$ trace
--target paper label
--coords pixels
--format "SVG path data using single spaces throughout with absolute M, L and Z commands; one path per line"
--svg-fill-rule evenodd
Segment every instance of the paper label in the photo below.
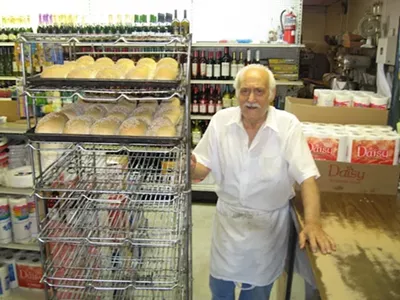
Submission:
M 307 142 L 312 154 L 313 158 L 316 160 L 323 160 L 336 161 L 337 159 L 339 147 L 339 140 L 334 138 L 327 138 L 311 137 L 307 137 Z
M 229 62 L 223 62 L 222 65 L 222 76 L 227 77 L 229 76 L 230 70 L 230 66 Z
M 13 217 L 17 219 L 18 221 L 22 221 L 28 219 L 29 217 L 28 205 L 27 204 L 25 205 L 17 205 L 13 207 L 12 212 Z
M 350 100 L 346 101 L 337 101 L 335 98 L 334 102 L 334 106 L 343 107 L 349 107 L 351 103 L 351 101 Z
M 193 114 L 199 113 L 199 104 L 197 103 L 193 103 L 192 106 L 192 113 L 195 113 Z
M 376 164 L 393 165 L 395 152 L 396 140 L 353 140 L 350 154 L 352 163 L 367 164 Z
M 221 65 L 219 64 L 215 64 L 214 67 L 214 76 L 215 78 L 219 78 L 221 75 Z
M 192 132 L 192 141 L 193 145 L 197 145 L 201 139 L 202 135 L 202 133 L 200 132 Z
M 237 74 L 238 70 L 238 65 L 236 64 L 231 64 L 231 77 L 235 78 Z
M 213 77 L 213 65 L 211 64 L 207 64 L 206 67 L 206 77 L 211 78 Z
M 200 66 L 200 75 L 204 77 L 205 76 L 206 76 L 207 69 L 207 65 L 205 63 L 201 63 Z
M 8 264 L 8 268 L 9 278 L 10 282 L 14 282 L 16 279 L 16 273 L 15 275 L 13 264 Z
M 387 109 L 387 105 L 386 104 L 382 105 L 380 105 L 372 104 L 371 102 L 370 107 L 372 108 L 385 110 Z
M 0 207 L 0 221 L 2 221 L 6 220 L 10 218 L 10 213 L 9 206 L 7 205 L 3 205 L 1 206 Z
M 362 107 L 366 108 L 371 107 L 369 106 L 371 105 L 357 102 L 354 102 L 353 105 L 355 107 Z
M 40 289 L 44 289 L 44 284 L 39 282 L 41 279 L 43 275 L 43 271 L 41 266 L 37 266 L 23 265 L 17 264 L 16 266 L 18 282 L 20 287 L 33 288 Z

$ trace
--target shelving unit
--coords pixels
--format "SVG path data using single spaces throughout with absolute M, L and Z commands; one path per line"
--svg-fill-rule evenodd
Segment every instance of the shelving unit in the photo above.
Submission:
M 27 105 L 30 96 L 33 105 L 42 92 L 49 90 L 64 91 L 68 88 L 85 101 L 116 103 L 121 100 L 135 103 L 144 99 L 148 101 L 162 101 L 177 96 L 185 101 L 181 131 L 177 137 L 136 137 L 77 135 L 68 136 L 34 133 L 34 127 L 27 134 L 32 157 L 38 157 L 38 162 L 42 161 L 48 151 L 55 153 L 54 143 L 59 145 L 58 156 L 45 168 L 40 164 L 33 170 L 35 199 L 39 216 L 44 216 L 39 225 L 39 241 L 44 271 L 42 280 L 45 285 L 46 299 L 157 299 L 192 300 L 191 211 L 191 188 L 189 174 L 190 158 L 190 100 L 188 78 L 180 78 L 172 82 L 148 81 L 144 82 L 132 80 L 117 85 L 108 80 L 94 84 L 90 81 L 49 81 L 25 77 L 23 94 Z M 190 60 L 191 39 L 182 37 L 172 37 L 167 42 L 157 44 L 174 56 L 185 54 L 189 64 Z M 48 43 L 59 43 L 71 36 L 55 35 L 26 34 L 21 37 L 27 45 L 46 39 Z M 126 42 L 125 47 L 143 47 L 142 56 L 150 56 L 151 52 L 145 51 L 152 42 Z M 120 41 L 117 35 L 104 35 L 109 41 L 107 47 L 115 47 Z M 115 159 L 121 159 L 127 162 L 126 166 L 106 164 L 110 155 Z M 69 185 L 61 178 L 67 173 L 74 178 Z M 58 195 L 55 205 L 48 211 L 48 202 L 54 200 L 54 194 Z M 74 38 L 78 42 L 88 37 L 77 34 Z M 157 93 L 149 94 L 149 90 L 153 90 Z M 50 143 L 53 147 L 47 148 Z
M 0 248 L 13 249 L 28 251 L 40 251 L 40 248 L 38 243 L 35 238 L 35 240 L 32 240 L 30 243 L 24 244 L 11 243 L 7 244 L 0 244 Z
M 20 195 L 31 196 L 33 193 L 33 189 L 31 188 L 16 188 L 0 186 L 0 194 L 16 195 Z
M 286 44 L 258 43 L 241 43 L 229 42 L 225 43 L 213 42 L 195 42 L 197 43 L 193 43 L 192 47 L 195 48 L 199 48 L 204 47 L 211 48 L 216 47 L 214 48 L 220 47 L 251 48 L 303 48 L 306 46 L 302 44 L 298 45 L 299 44 Z
M 202 80 L 192 79 L 191 82 L 191 84 L 222 84 L 220 85 L 227 84 L 233 84 L 234 82 L 234 80 Z M 303 84 L 303 82 L 299 80 L 300 81 L 289 81 L 277 80 L 276 83 L 279 86 L 302 86 Z
M 212 116 L 213 115 L 191 115 L 191 120 L 211 120 Z
M 12 134 L 23 134 L 27 132 L 26 124 L 8 123 L 4 123 L 6 124 L 0 124 L 0 134 L 5 134 L 3 135 Z
M 19 79 L 19 77 L 11 76 L 0 76 L 0 80 L 13 81 L 15 81 Z

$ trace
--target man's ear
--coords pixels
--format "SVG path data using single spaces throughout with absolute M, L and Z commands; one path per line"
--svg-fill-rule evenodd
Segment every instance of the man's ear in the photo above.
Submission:
M 272 92 L 272 95 L 270 95 L 270 102 L 273 102 L 275 98 L 276 94 L 276 88 L 274 88 Z

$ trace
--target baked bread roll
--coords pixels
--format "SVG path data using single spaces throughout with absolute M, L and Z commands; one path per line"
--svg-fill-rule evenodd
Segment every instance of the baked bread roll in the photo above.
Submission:
M 36 134 L 37 133 L 54 133 L 59 134 L 63 133 L 64 128 L 69 119 L 66 115 L 60 112 L 54 112 L 56 113 L 51 113 L 42 118 L 38 123 L 35 129 Z
M 82 67 L 79 67 L 74 69 L 68 73 L 67 78 L 84 79 L 91 79 L 96 78 L 96 75 L 98 71 L 94 69 Z
M 126 136 L 143 136 L 145 135 L 147 130 L 147 126 L 144 122 L 140 120 L 135 117 L 131 117 L 123 122 L 120 127 L 119 130 L 119 135 Z
M 158 108 L 158 102 L 156 101 L 139 101 L 138 103 L 138 107 L 147 107 L 147 108 L 152 110 L 154 113 Z
M 71 108 L 63 109 L 61 112 L 67 116 L 69 120 L 70 120 L 78 116 L 79 116 L 79 114 L 77 110 L 72 108 L 71 106 Z
M 120 120 L 120 121 L 124 121 L 126 119 L 131 112 L 133 110 L 125 106 L 119 106 L 117 105 L 111 110 L 107 116 L 108 117 L 114 117 Z
M 63 134 L 88 134 L 90 133 L 90 129 L 95 120 L 92 117 L 88 116 L 80 116 L 68 121 L 65 126 Z
M 154 130 L 154 135 L 160 137 L 172 137 L 176 136 L 176 128 L 173 126 L 161 126 Z
M 175 80 L 178 74 L 178 69 L 169 67 L 170 66 L 161 66 L 160 68 L 156 69 L 153 79 L 158 80 Z
M 141 65 L 143 66 L 137 66 L 130 70 L 125 74 L 125 78 L 127 79 L 138 80 L 148 79 L 151 73 L 151 71 L 149 67 L 145 65 Z
M 178 63 L 174 58 L 168 57 L 167 57 L 160 59 L 157 63 L 157 68 L 161 66 L 165 66 L 170 67 L 177 69 L 178 69 L 179 64 Z
M 131 111 L 136 108 L 137 104 L 137 102 L 135 101 L 128 101 L 124 99 L 118 102 L 117 106 L 124 106 L 130 109 Z
M 174 97 L 169 100 L 163 101 L 161 102 L 160 106 L 175 107 L 179 107 L 181 106 L 181 102 L 179 98 L 178 97 Z
M 95 62 L 94 58 L 88 55 L 85 55 L 81 57 L 76 60 L 77 64 L 86 65 L 90 65 L 94 63 Z
M 167 118 L 171 121 L 173 125 L 175 125 L 180 121 L 181 117 L 181 109 L 178 107 L 165 107 L 165 106 L 160 109 L 157 112 L 155 116 L 156 118 L 158 117 L 162 117 Z
M 115 68 L 106 68 L 101 70 L 96 74 L 96 78 L 101 79 L 121 79 L 123 78 L 123 74 L 122 73 L 119 69 Z
M 115 64 L 113 60 L 107 57 L 100 57 L 102 58 L 98 58 L 95 62 L 95 64 L 100 64 L 105 65 L 111 67 L 113 67 Z
M 99 105 L 92 105 L 85 111 L 85 115 L 88 116 L 92 117 L 97 120 L 102 118 L 106 116 L 107 111 L 103 106 Z
M 127 65 L 131 67 L 132 69 L 135 65 L 135 64 L 133 60 L 126 58 L 123 58 L 119 59 L 116 63 L 117 66 L 123 65 Z
M 145 65 L 149 67 L 151 69 L 155 69 L 157 64 L 154 59 L 150 58 L 148 58 L 144 57 L 146 58 L 141 58 L 137 63 L 136 65 L 139 66 Z
M 66 78 L 70 70 L 69 68 L 64 66 L 65 65 L 55 65 L 44 69 L 42 73 L 41 74 L 41 78 Z
M 147 124 L 151 124 L 151 122 L 153 118 L 154 111 L 151 108 L 147 107 L 138 107 L 133 111 L 132 116 L 133 116 L 146 123 Z
M 110 117 L 106 117 L 101 119 L 97 121 L 91 126 L 90 130 L 90 134 L 97 135 L 113 135 L 117 134 L 119 128 L 121 123 L 117 118 Z
M 161 117 L 157 117 L 159 118 L 154 119 L 148 132 L 149 135 L 154 136 L 169 137 L 176 136 L 176 128 L 168 118 Z

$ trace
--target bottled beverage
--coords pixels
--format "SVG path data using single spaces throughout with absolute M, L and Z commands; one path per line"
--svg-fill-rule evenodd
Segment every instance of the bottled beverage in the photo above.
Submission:
M 207 65 L 207 60 L 205 56 L 205 50 L 201 51 L 201 55 L 199 63 L 200 67 L 200 72 L 199 77 L 203 79 L 207 78 L 206 77 Z
M 189 34 L 190 32 L 190 23 L 188 19 L 187 18 L 187 12 L 188 11 L 184 10 L 184 17 L 183 19 L 180 23 L 180 31 L 181 35 L 185 36 Z
M 165 35 L 165 15 L 161 13 L 158 13 L 158 25 L 157 29 L 158 35 L 163 36 Z
M 187 55 L 185 54 L 181 56 L 181 61 L 183 68 L 183 77 L 186 78 L 187 72 Z
M 246 66 L 252 63 L 251 56 L 251 50 L 249 49 L 247 49 L 246 59 L 245 62 L 245 66 Z
M 215 92 L 215 96 L 214 98 L 216 102 L 215 107 L 215 112 L 219 112 L 217 111 L 222 110 L 223 107 L 221 95 L 220 85 L 219 84 L 216 88 Z
M 194 51 L 194 56 L 192 60 L 192 78 L 195 79 L 199 77 L 200 77 L 199 65 L 200 67 L 198 56 L 198 50 Z
M 206 65 L 206 79 L 212 79 L 213 77 L 213 70 L 214 66 L 213 53 L 210 51 L 208 54 L 208 59 Z
M 172 14 L 168 13 L 166 13 L 165 22 L 165 31 L 167 36 L 171 35 L 173 31 L 172 26 Z
M 199 125 L 199 121 L 197 119 L 194 123 L 194 127 L 192 129 L 192 143 L 193 149 L 198 144 L 201 139 L 202 135 L 202 131 Z
M 212 115 L 214 115 L 216 110 L 216 101 L 214 91 L 215 90 L 211 87 L 210 86 L 209 93 L 209 100 L 207 106 L 207 114 Z
M 217 52 L 216 53 L 216 57 L 213 70 L 214 79 L 219 80 L 217 79 L 221 79 L 221 52 L 219 51 Z
M 256 52 L 255 59 L 253 63 L 256 64 L 261 64 L 260 59 L 260 50 L 256 50 Z
M 236 53 L 237 52 L 233 51 L 232 56 L 232 60 L 230 68 L 231 68 L 230 73 L 231 76 L 234 80 L 236 77 L 236 75 L 238 71 L 238 63 L 236 59 Z
M 239 53 L 238 71 L 238 72 L 243 68 L 244 68 L 243 52 L 241 50 Z
M 208 102 L 207 98 L 206 85 L 203 85 L 203 87 L 202 91 L 200 95 L 199 112 L 201 114 L 207 114 L 207 108 Z
M 224 49 L 224 54 L 221 60 L 221 75 L 222 79 L 227 80 L 228 80 L 231 78 L 230 74 L 230 70 L 231 58 L 229 54 L 229 49 L 230 48 L 226 47 Z
M 224 108 L 228 108 L 232 106 L 231 95 L 230 96 L 229 86 L 227 85 L 225 85 L 224 94 L 223 92 L 222 101 L 222 107 Z
M 197 86 L 194 86 L 192 94 L 192 100 L 191 113 L 194 114 L 199 114 L 199 91 Z
M 171 24 L 172 30 L 171 34 L 172 33 L 174 35 L 179 35 L 180 33 L 180 22 L 178 18 L 177 11 L 178 10 L 174 10 L 174 19 L 173 19 Z

